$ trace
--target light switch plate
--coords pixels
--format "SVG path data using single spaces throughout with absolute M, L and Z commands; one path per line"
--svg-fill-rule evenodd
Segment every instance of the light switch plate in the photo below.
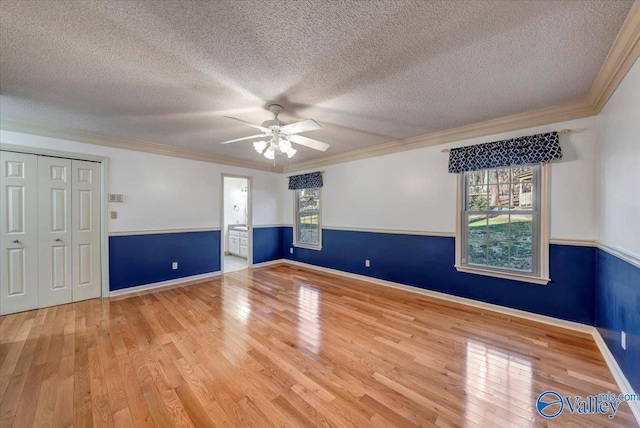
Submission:
M 109 194 L 108 197 L 108 201 L 111 202 L 115 202 L 122 203 L 124 199 L 124 198 L 123 194 Z
M 111 211 L 110 214 L 110 218 L 113 219 L 117 219 L 118 217 L 118 212 L 116 211 Z
M 172 268 L 173 270 L 177 270 L 178 268 L 178 262 L 172 262 Z
M 621 331 L 621 348 L 622 346 L 623 350 L 626 350 L 627 348 L 626 334 L 625 331 Z

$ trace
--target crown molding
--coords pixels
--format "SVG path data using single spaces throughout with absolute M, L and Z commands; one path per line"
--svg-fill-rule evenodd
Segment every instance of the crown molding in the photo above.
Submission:
M 382 144 L 315 160 L 288 165 L 284 167 L 284 172 L 289 173 L 378 156 L 475 138 L 555 123 L 592 116 L 596 114 L 592 106 L 584 100 L 583 101 L 564 104 L 539 110 L 509 116 L 464 126 Z
M 97 145 L 121 149 L 130 150 L 213 163 L 279 173 L 283 173 L 282 166 L 273 166 L 268 164 L 236 158 L 216 155 L 200 151 L 183 148 L 162 144 L 133 139 L 62 127 L 56 125 L 35 123 L 5 118 L 0 118 L 0 129 L 10 131 L 36 135 Z
M 632 66 L 640 56 L 640 0 L 636 0 L 632 6 L 600 70 L 586 98 L 587 102 L 593 106 L 597 115 L 600 112 Z

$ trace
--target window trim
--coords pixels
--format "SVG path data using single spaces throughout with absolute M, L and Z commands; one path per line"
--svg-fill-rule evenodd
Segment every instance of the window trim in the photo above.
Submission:
M 299 243 L 297 239 L 298 235 L 298 205 L 299 207 L 298 199 L 299 191 L 305 189 L 297 189 L 294 191 L 293 206 L 293 240 L 292 244 L 294 247 L 315 250 L 320 251 L 322 248 L 322 211 L 323 203 L 322 188 L 320 187 L 318 188 L 320 201 L 318 212 L 318 245 L 312 245 L 303 243 Z
M 467 240 L 462 238 L 467 229 L 463 225 L 465 201 L 465 174 L 457 174 L 456 215 L 455 258 L 454 266 L 458 272 L 462 272 L 532 283 L 546 285 L 550 280 L 549 275 L 550 203 L 550 194 L 549 190 L 550 178 L 550 167 L 548 163 L 540 165 L 539 176 L 539 214 L 537 253 L 539 263 L 537 273 L 532 274 L 520 273 L 514 271 L 493 269 L 462 264 L 463 244 Z

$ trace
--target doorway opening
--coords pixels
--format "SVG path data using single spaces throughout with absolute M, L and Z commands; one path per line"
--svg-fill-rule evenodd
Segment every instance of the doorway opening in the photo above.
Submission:
M 223 193 L 222 255 L 222 272 L 227 273 L 247 269 L 251 264 L 252 244 L 251 215 L 251 177 L 223 175 Z

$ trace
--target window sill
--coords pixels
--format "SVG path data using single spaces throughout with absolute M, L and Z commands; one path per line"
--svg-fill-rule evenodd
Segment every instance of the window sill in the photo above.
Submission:
M 501 272 L 489 270 L 474 268 L 467 266 L 455 265 L 456 270 L 460 272 L 475 274 L 494 277 L 518 281 L 525 282 L 533 283 L 541 285 L 546 285 L 550 280 L 549 278 L 537 277 L 533 276 L 521 275 L 516 273 L 506 272 Z
M 301 244 L 296 243 L 292 243 L 292 247 L 307 249 L 319 251 L 323 250 L 321 245 L 316 246 Z

